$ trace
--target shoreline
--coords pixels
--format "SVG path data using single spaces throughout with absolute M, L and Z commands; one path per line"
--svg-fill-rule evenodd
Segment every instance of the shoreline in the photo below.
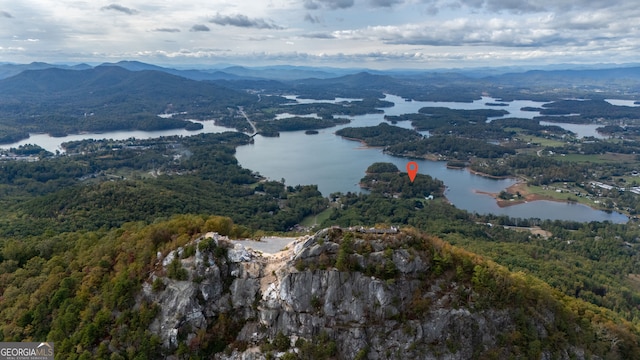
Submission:
M 334 135 L 346 140 L 358 142 L 362 145 L 358 148 L 365 149 L 383 149 L 386 147 L 384 146 L 376 146 L 368 145 L 365 140 L 339 135 L 337 135 L 334 131 Z
M 502 180 L 511 178 L 515 178 L 511 176 L 496 176 L 488 174 L 474 170 L 467 166 L 467 167 L 464 168 L 466 169 L 472 174 L 476 175 L 493 179 Z M 508 190 L 510 187 L 506 189 Z M 516 184 L 512 185 L 513 186 Z
M 493 193 L 474 189 L 473 191 L 478 194 L 489 195 L 495 199 L 498 207 L 503 208 L 522 204 L 535 201 L 550 201 L 559 203 L 578 204 L 586 206 L 593 210 L 602 211 L 608 211 L 590 204 L 585 204 L 578 201 L 567 199 L 560 199 L 553 197 L 529 192 L 528 186 L 525 179 L 521 177 L 507 176 L 496 176 L 471 169 L 469 166 L 462 167 L 450 166 L 446 165 L 446 168 L 458 170 L 466 169 L 470 173 L 474 175 L 497 180 L 513 179 L 517 181 L 505 189 L 504 191 L 513 195 L 520 193 L 520 197 L 507 200 L 499 199 L 499 193 Z M 384 151 L 383 152 L 394 157 L 409 159 L 417 159 L 431 161 L 446 161 L 449 159 L 439 157 L 431 153 L 418 156 L 414 154 L 397 154 Z M 367 145 L 365 140 L 339 136 L 347 140 L 360 142 L 364 148 L 371 148 L 384 149 L 384 147 L 373 146 Z M 442 195 L 445 202 L 451 203 L 446 196 L 447 187 L 446 184 Z M 612 210 L 620 213 L 630 218 L 632 216 L 622 210 Z M 361 189 L 369 191 L 369 190 L 360 186 Z
M 566 200 L 562 200 L 546 196 L 530 193 L 527 188 L 526 182 L 519 179 L 516 183 L 506 188 L 504 191 L 514 195 L 518 193 L 521 193 L 521 198 L 510 200 L 498 199 L 499 193 L 494 193 L 478 190 L 474 190 L 475 193 L 492 196 L 496 200 L 498 207 L 503 208 L 535 201 L 551 201 L 563 203 L 570 202 Z M 602 210 L 592 207 L 594 206 L 588 206 L 595 210 Z

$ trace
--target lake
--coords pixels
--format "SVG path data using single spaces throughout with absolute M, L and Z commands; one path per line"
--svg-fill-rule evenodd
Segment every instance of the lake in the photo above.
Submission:
M 404 172 L 408 160 L 383 154 L 381 149 L 364 147 L 358 142 L 346 140 L 334 135 L 335 131 L 345 127 L 372 126 L 384 122 L 384 115 L 398 115 L 417 112 L 422 107 L 448 107 L 454 109 L 505 109 L 511 113 L 505 117 L 533 118 L 538 112 L 521 111 L 521 107 L 539 107 L 544 103 L 522 100 L 508 102 L 506 106 L 487 106 L 486 103 L 501 102 L 495 99 L 486 97 L 470 103 L 409 101 L 395 95 L 387 95 L 385 99 L 395 103 L 394 107 L 383 109 L 385 114 L 372 114 L 350 117 L 352 123 L 328 129 L 320 130 L 318 135 L 306 135 L 304 131 L 282 132 L 279 138 L 256 136 L 254 144 L 238 147 L 236 156 L 241 166 L 253 170 L 273 180 L 285 179 L 286 185 L 317 184 L 321 192 L 326 196 L 334 192 L 361 192 L 358 184 L 368 166 L 375 162 L 391 162 Z M 444 162 L 417 160 L 420 174 L 427 174 L 444 181 L 447 188 L 445 194 L 449 201 L 459 208 L 483 214 L 491 213 L 516 217 L 584 221 L 609 221 L 617 223 L 627 222 L 628 218 L 620 213 L 595 210 L 583 205 L 546 201 L 538 201 L 501 208 L 491 196 L 476 193 L 475 190 L 496 193 L 515 183 L 512 179 L 497 180 L 474 175 L 465 170 L 448 169 Z M 127 139 L 132 137 L 143 139 L 176 135 L 186 136 L 202 133 L 232 131 L 227 128 L 217 126 L 211 121 L 201 121 L 205 128 L 197 131 L 187 131 L 183 129 L 160 131 L 120 131 L 95 134 L 81 134 L 55 138 L 44 134 L 34 134 L 28 139 L 16 143 L 0 146 L 6 149 L 26 144 L 36 144 L 51 152 L 64 151 L 60 146 L 63 142 L 87 139 Z M 410 121 L 396 124 L 402 127 L 411 128 Z M 583 136 L 592 136 L 594 130 L 583 131 Z M 317 101 L 307 99 L 300 102 L 308 103 Z M 337 99 L 333 102 L 355 99 Z M 553 124 L 559 126 L 576 124 Z M 288 99 L 295 100 L 294 95 Z
M 345 127 L 374 126 L 384 121 L 384 115 L 398 115 L 417 112 L 420 108 L 440 106 L 458 109 L 478 109 L 487 108 L 486 102 L 497 102 L 491 98 L 484 98 L 471 103 L 406 101 L 399 96 L 387 95 L 386 100 L 394 102 L 396 106 L 384 109 L 385 114 L 370 114 L 350 117 L 352 123 L 328 129 L 320 130 L 318 135 L 307 135 L 302 131 L 281 133 L 280 137 L 274 138 L 256 136 L 254 144 L 238 147 L 236 157 L 242 166 L 253 170 L 273 180 L 280 180 L 284 178 L 287 185 L 308 184 L 317 184 L 319 189 L 325 196 L 335 192 L 360 192 L 358 184 L 368 166 L 375 162 L 391 162 L 404 172 L 408 160 L 387 155 L 377 148 L 369 148 L 356 141 L 346 140 L 333 134 L 338 130 Z M 510 179 L 496 180 L 472 174 L 466 170 L 448 169 L 445 163 L 425 160 L 416 160 L 419 166 L 419 173 L 426 174 L 444 181 L 447 188 L 445 194 L 449 201 L 457 207 L 472 212 L 484 214 L 490 213 L 525 218 L 553 219 L 579 221 L 608 221 L 622 223 L 629 219 L 624 215 L 616 212 L 609 213 L 593 209 L 585 205 L 548 201 L 538 201 L 501 208 L 491 196 L 476 193 L 476 190 L 497 193 L 513 184 L 516 180 Z M 539 114 L 535 112 L 520 111 L 523 106 L 539 107 L 543 104 L 537 101 L 513 101 L 507 106 L 494 107 L 516 113 L 518 117 L 532 118 Z M 410 123 L 406 121 L 396 125 L 411 128 Z
M 359 180 L 363 177 L 368 166 L 375 162 L 390 162 L 395 164 L 401 171 L 405 171 L 408 160 L 384 154 L 381 149 L 364 147 L 359 142 L 342 139 L 333 133 L 344 125 L 337 128 L 322 130 L 316 135 L 307 135 L 302 131 L 282 133 L 278 138 L 256 136 L 254 144 L 237 147 L 236 157 L 242 166 L 258 172 L 262 175 L 278 181 L 284 178 L 287 185 L 308 184 L 317 184 L 320 191 L 326 196 L 335 192 L 359 192 Z M 514 217 L 567 220 L 586 222 L 593 221 L 609 221 L 617 223 L 625 223 L 628 219 L 625 215 L 615 212 L 609 213 L 593 209 L 585 205 L 546 201 L 537 201 L 501 208 L 491 196 L 476 193 L 475 190 L 496 193 L 513 184 L 516 180 L 510 179 L 497 180 L 475 175 L 466 170 L 448 169 L 445 162 L 437 162 L 425 160 L 415 160 L 419 166 L 419 173 L 426 174 L 444 181 L 446 188 L 445 195 L 449 201 L 457 207 L 472 212 L 484 214 L 492 213 Z M 374 119 L 369 116 L 358 116 L 348 126 L 366 126 L 379 124 L 380 119 Z
M 610 99 L 605 99 L 605 101 L 606 101 L 613 105 L 619 106 L 623 106 L 636 107 L 640 106 L 640 104 L 635 104 L 635 101 L 637 100 L 630 100 Z
M 491 121 L 502 118 L 513 118 L 511 117 L 531 119 L 540 115 L 539 111 L 526 111 L 520 110 L 525 107 L 536 108 L 541 108 L 545 102 L 541 102 L 526 100 L 516 100 L 509 102 L 502 102 L 497 99 L 486 97 L 480 99 L 472 102 L 453 102 L 405 101 L 400 97 L 387 94 L 385 100 L 396 103 L 394 107 L 384 109 L 386 115 L 399 115 L 418 112 L 421 107 L 446 107 L 452 109 L 469 110 L 486 109 L 505 110 L 510 113 L 503 116 L 489 118 L 488 121 Z M 540 125 L 554 125 L 575 133 L 578 138 L 589 137 L 589 136 L 602 139 L 606 137 L 595 130 L 603 125 L 595 124 L 579 124 L 556 122 L 541 121 Z M 412 128 L 409 121 L 397 123 L 399 127 Z M 627 105 L 634 102 L 630 100 L 619 100 L 621 105 Z M 487 103 L 495 103 L 506 104 L 506 106 L 488 106 Z M 618 104 L 617 100 L 608 100 L 611 102 Z
M 36 144 L 44 149 L 53 153 L 57 151 L 64 152 L 61 144 L 66 142 L 90 139 L 102 139 L 125 140 L 130 138 L 145 139 L 156 138 L 166 136 L 190 136 L 202 133 L 217 133 L 235 130 L 215 125 L 213 120 L 201 121 L 191 120 L 202 124 L 203 128 L 199 130 L 191 131 L 183 129 L 177 129 L 154 131 L 143 131 L 139 130 L 123 131 L 115 131 L 100 133 L 86 133 L 69 135 L 62 137 L 53 137 L 47 134 L 30 134 L 30 138 L 9 144 L 0 144 L 0 149 L 5 149 L 16 148 L 22 145 L 31 144 Z

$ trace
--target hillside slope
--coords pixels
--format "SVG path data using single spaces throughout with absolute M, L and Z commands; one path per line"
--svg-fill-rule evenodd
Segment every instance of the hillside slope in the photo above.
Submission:
M 151 225 L 129 224 L 117 230 L 58 234 L 38 248 L 42 255 L 20 253 L 20 243 L 6 244 L 3 251 L 0 314 L 1 341 L 24 341 L 42 339 L 56 342 L 57 359 L 210 358 L 238 359 L 243 358 L 264 359 L 276 355 L 304 359 L 489 358 L 632 359 L 640 357 L 638 330 L 613 313 L 558 293 L 542 282 L 521 273 L 514 274 L 475 255 L 453 247 L 432 236 L 409 229 L 379 231 L 332 228 L 301 238 L 276 254 L 260 254 L 209 232 L 239 233 L 228 218 L 181 216 Z
M 191 119 L 211 119 L 228 113 L 227 108 L 256 103 L 257 97 L 220 86 L 212 82 L 196 81 L 159 71 L 148 70 L 132 72 L 117 66 L 101 66 L 85 70 L 73 70 L 53 68 L 24 71 L 12 77 L 0 81 L 0 141 L 8 142 L 27 137 L 26 133 L 43 132 L 58 135 L 87 131 L 96 132 L 119 130 L 159 130 L 185 127 L 191 123 L 182 119 L 157 117 L 162 113 L 180 113 Z

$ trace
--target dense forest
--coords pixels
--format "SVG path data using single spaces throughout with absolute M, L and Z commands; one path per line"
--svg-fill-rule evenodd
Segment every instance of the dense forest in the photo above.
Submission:
M 604 100 L 592 100 L 587 99 L 583 100 L 562 100 L 556 101 L 543 105 L 543 109 L 539 112 L 542 116 L 537 119 L 554 122 L 561 118 L 561 122 L 586 123 L 591 123 L 596 122 L 600 119 L 617 120 L 623 120 L 631 122 L 640 118 L 640 108 L 636 107 L 622 106 L 615 106 Z M 574 115 L 572 116 L 564 116 L 559 119 L 558 115 Z
M 442 197 L 444 190 L 444 185 L 442 181 L 435 179 L 428 175 L 417 174 L 413 182 L 406 173 L 401 173 L 397 167 L 390 163 L 375 163 L 368 167 L 365 177 L 360 180 L 360 186 L 365 189 L 388 196 L 395 197 L 400 197 L 410 199 L 417 199 L 416 206 L 421 208 L 425 199 L 438 197 Z
M 336 132 L 337 135 L 352 139 L 360 140 L 370 146 L 378 146 L 385 147 L 385 151 L 393 155 L 411 157 L 422 157 L 426 155 L 435 154 L 455 159 L 467 159 L 471 156 L 486 158 L 495 158 L 516 153 L 514 149 L 488 143 L 482 140 L 468 139 L 462 141 L 456 136 L 433 136 L 424 138 L 414 130 L 405 129 L 382 123 L 373 127 L 344 128 Z
M 249 143 L 250 137 L 239 133 L 205 134 L 184 138 L 175 137 L 149 140 L 136 140 L 119 142 L 90 140 L 69 144 L 67 156 L 45 158 L 37 162 L 1 162 L 2 206 L 4 213 L 0 228 L 4 235 L 31 235 L 48 228 L 57 231 L 72 231 L 117 226 L 129 221 L 148 221 L 181 213 L 208 213 L 229 216 L 239 223 L 270 231 L 285 231 L 308 215 L 322 211 L 328 204 L 315 186 L 287 187 L 281 183 L 264 181 L 247 170 L 240 168 L 234 156 L 235 146 Z
M 380 125 L 369 127 L 361 127 L 353 128 L 349 127 L 338 130 L 335 134 L 343 137 L 362 141 L 369 146 L 379 146 L 383 147 L 395 144 L 421 139 L 423 137 L 413 130 L 400 128 L 395 126 L 391 126 L 385 123 L 378 124 Z
M 434 136 L 422 139 L 417 141 L 407 142 L 387 147 L 385 151 L 394 155 L 414 157 L 421 157 L 430 154 L 435 154 L 445 156 L 446 158 L 461 159 L 467 159 L 471 156 L 486 158 L 499 158 L 510 154 L 512 155 L 516 153 L 514 149 L 504 147 L 504 146 L 492 144 L 481 140 L 469 139 L 462 141 L 458 138 L 450 136 Z
M 265 121 L 258 123 L 258 129 L 259 133 L 266 136 L 271 136 L 276 134 L 281 131 L 315 130 L 332 127 L 341 124 L 345 124 L 350 122 L 350 119 L 340 118 L 333 118 L 325 119 L 302 117 L 297 116 L 297 117 L 284 118 L 279 120 Z
M 159 311 L 157 304 L 146 302 L 139 303 L 136 298 L 154 265 L 157 251 L 166 252 L 185 245 L 196 235 L 209 231 L 241 235 L 244 230 L 239 230 L 228 217 L 175 216 L 170 220 L 147 226 L 141 223 L 130 223 L 108 230 L 84 231 L 65 233 L 51 233 L 19 241 L 15 240 L 3 243 L 0 283 L 3 299 L 0 305 L 0 316 L 3 322 L 0 333 L 1 341 L 22 341 L 40 339 L 55 342 L 56 359 L 155 359 L 163 356 L 159 335 L 149 332 L 149 325 Z M 213 339 L 199 351 L 210 353 L 223 350 L 234 330 L 228 327 L 233 320 L 220 316 L 217 331 L 212 331 Z M 199 250 L 211 252 L 212 259 L 219 261 L 225 257 L 225 250 L 203 243 Z M 168 273 L 174 277 L 180 275 Z
M 196 337 L 188 339 L 179 333 L 177 347 L 163 348 L 160 336 L 148 329 L 161 311 L 157 303 L 138 296 L 141 291 L 160 293 L 169 281 L 200 281 L 204 279 L 187 279 L 180 261 L 199 253 L 220 268 L 225 293 L 229 292 L 234 276 L 230 271 L 227 245 L 210 241 L 192 242 L 208 231 L 247 236 L 227 217 L 182 215 L 152 224 L 130 223 L 112 229 L 43 235 L 26 243 L 35 247 L 37 251 L 26 257 L 18 242 L 5 243 L 2 253 L 0 284 L 4 300 L 0 303 L 1 341 L 19 341 L 45 338 L 56 343 L 56 357 L 68 359 L 151 359 L 173 355 L 179 358 L 209 359 L 215 353 L 247 348 L 247 343 L 234 341 L 245 321 L 239 314 L 224 312 L 216 315 Z M 436 236 L 409 229 L 387 241 L 384 254 L 400 251 L 427 259 L 434 270 L 413 282 L 425 287 L 439 278 L 447 279 L 447 283 L 464 285 L 448 297 L 456 309 L 471 309 L 476 313 L 496 311 L 515 319 L 515 327 L 503 333 L 497 341 L 498 348 L 475 350 L 479 353 L 535 357 L 544 351 L 559 356 L 566 347 L 581 346 L 591 355 L 606 355 L 613 359 L 631 359 L 638 353 L 638 329 L 613 312 L 575 299 L 573 294 L 565 295 L 536 279 L 521 272 L 511 272 L 470 252 L 453 247 Z M 330 239 L 340 243 L 336 257 L 326 257 L 321 264 L 296 264 L 300 271 L 307 271 L 309 266 L 331 267 L 341 272 L 359 272 L 386 280 L 389 286 L 404 280 L 402 274 L 386 256 L 383 264 L 360 269 L 356 259 L 366 257 L 372 252 L 370 235 L 368 243 L 357 238 L 363 235 L 347 233 L 339 237 L 333 234 Z M 297 341 L 295 347 L 311 358 L 330 358 L 335 352 L 335 340 L 320 334 L 318 338 Z M 390 322 L 410 325 L 436 306 L 415 291 L 405 313 L 391 317 Z M 167 267 L 164 280 L 159 277 L 152 281 L 147 274 L 158 271 L 158 254 L 166 254 L 180 247 L 183 251 Z M 292 345 L 276 335 L 271 342 L 261 344 L 261 351 L 287 351 Z M 592 290 L 605 294 L 608 289 L 590 288 L 590 281 L 576 287 L 587 295 Z M 534 322 L 546 322 L 545 336 L 540 336 Z M 450 232 L 447 241 L 453 240 L 460 232 Z M 540 256 L 554 256 L 540 251 Z M 500 249 L 508 249 L 499 242 Z
M 550 136 L 561 137 L 564 135 L 570 135 L 572 133 L 557 126 L 540 125 L 538 120 L 532 120 L 513 118 L 500 118 L 489 121 L 485 117 L 480 114 L 469 114 L 468 111 L 460 110 L 451 110 L 447 109 L 442 115 L 422 114 L 407 114 L 396 116 L 385 116 L 385 120 L 394 123 L 401 121 L 411 121 L 412 126 L 419 131 L 428 131 L 432 135 L 451 135 L 482 140 L 488 139 L 496 141 L 510 140 L 515 138 L 519 134 L 535 136 Z M 450 116 L 457 111 L 463 113 Z

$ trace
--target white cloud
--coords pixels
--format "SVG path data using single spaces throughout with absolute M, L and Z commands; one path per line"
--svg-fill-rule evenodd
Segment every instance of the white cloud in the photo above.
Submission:
M 200 59 L 214 61 L 246 61 L 310 62 L 358 65 L 363 62 L 381 65 L 386 61 L 389 67 L 430 65 L 448 61 L 493 65 L 524 61 L 539 62 L 564 62 L 635 61 L 640 48 L 640 9 L 632 1 L 568 0 L 276 0 L 254 2 L 223 0 L 187 0 L 176 2 L 153 0 L 100 1 L 74 0 L 23 0 L 3 3 L 0 13 L 0 32 L 7 35 L 0 40 L 3 61 L 103 61 L 98 57 L 115 58 L 134 57 L 139 60 L 170 59 L 177 61 Z

